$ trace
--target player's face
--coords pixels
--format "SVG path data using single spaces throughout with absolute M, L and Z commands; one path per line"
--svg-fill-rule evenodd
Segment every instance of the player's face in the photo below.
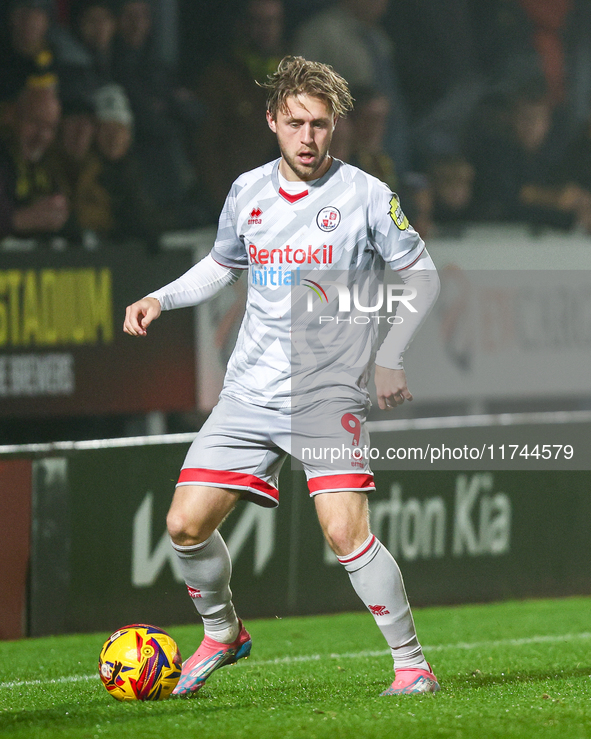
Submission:
M 281 173 L 286 179 L 294 181 L 299 180 L 307 181 L 319 178 L 328 170 L 331 162 L 328 152 L 335 123 L 334 117 L 325 102 L 318 98 L 307 95 L 287 98 L 287 111 L 278 113 L 275 120 L 267 111 L 267 120 L 270 128 L 276 134 L 282 157 L 280 168 Z

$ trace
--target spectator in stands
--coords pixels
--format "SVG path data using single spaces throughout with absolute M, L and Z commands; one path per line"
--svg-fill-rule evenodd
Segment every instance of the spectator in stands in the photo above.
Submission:
M 460 153 L 464 128 L 480 98 L 486 90 L 487 81 L 479 63 L 473 21 L 473 12 L 478 12 L 474 0 L 447 0 L 443 2 L 431 0 L 406 0 L 396 3 L 384 21 L 394 41 L 396 62 L 401 72 L 400 83 L 411 112 L 413 145 L 422 165 L 426 165 L 431 158 Z
M 125 87 L 135 116 L 141 113 L 137 122 L 138 126 L 164 111 L 171 119 L 178 115 L 191 129 L 200 123 L 205 113 L 194 92 L 179 85 L 172 70 L 163 62 L 154 49 L 152 10 L 152 3 L 148 0 L 122 0 L 119 7 L 118 26 L 118 34 L 115 39 L 115 79 Z M 136 125 L 136 137 L 141 133 Z
M 133 140 L 133 116 L 124 90 L 118 85 L 112 83 L 100 88 L 95 95 L 96 118 L 94 147 L 89 151 L 85 151 L 87 137 L 79 137 L 77 143 L 71 142 L 69 148 L 76 150 L 75 156 L 82 156 L 78 169 L 78 177 L 71 185 L 78 231 L 93 232 L 99 237 L 118 240 L 133 237 L 142 238 L 152 246 L 162 228 L 158 205 L 151 200 L 144 189 L 137 162 L 131 149 Z
M 229 53 L 215 61 L 204 70 L 198 88 L 199 96 L 209 108 L 199 143 L 198 166 L 202 167 L 206 183 L 218 208 L 222 206 L 230 186 L 237 176 L 278 156 L 276 137 L 269 131 L 265 118 L 258 113 L 265 108 L 266 91 L 255 83 L 266 81 L 267 75 L 275 71 L 283 53 L 283 0 L 248 0 L 236 24 L 233 42 Z
M 96 137 L 98 150 L 107 161 L 116 162 L 123 160 L 129 153 L 133 138 L 133 115 L 125 91 L 118 84 L 108 84 L 98 90 L 95 96 L 97 126 Z
M 333 136 L 330 147 L 330 153 L 333 157 L 341 160 L 345 162 L 351 162 L 353 150 L 353 142 L 354 130 L 350 115 L 344 117 L 340 117 L 333 132 Z
M 61 101 L 74 99 L 94 85 L 93 56 L 69 30 L 55 22 L 52 0 L 12 0 L 8 18 L 8 23 L 0 41 L 0 100 L 14 99 L 29 80 L 41 85 L 57 84 Z
M 441 3 L 430 0 L 406 0 L 394 3 L 383 21 L 395 43 L 395 57 L 400 69 L 405 71 L 400 80 L 414 120 L 420 120 L 431 113 L 434 105 L 443 100 L 457 86 L 465 87 L 468 81 L 479 74 L 479 62 L 476 52 L 476 43 L 472 20 L 472 0 L 447 0 Z M 487 0 L 474 0 L 479 3 Z
M 352 87 L 367 86 L 380 90 L 388 100 L 389 107 L 388 120 L 385 138 L 385 148 L 395 163 L 400 176 L 412 169 L 413 159 L 409 134 L 408 106 L 400 88 L 391 40 L 383 28 L 382 20 L 388 6 L 388 0 L 340 0 L 335 4 L 320 12 L 305 22 L 297 29 L 292 46 L 294 53 L 302 55 L 307 59 L 328 63 L 347 80 Z
M 429 193 L 427 179 L 419 176 L 411 177 L 407 175 L 400 178 L 395 162 L 385 148 L 385 139 L 389 109 L 389 102 L 386 96 L 379 90 L 369 86 L 351 87 L 355 103 L 354 109 L 348 116 L 352 130 L 349 162 L 386 183 L 391 190 L 400 196 L 406 213 L 421 236 L 425 237 L 431 231 Z
M 14 99 L 25 86 L 28 79 L 33 78 L 41 85 L 55 84 L 57 80 L 54 54 L 47 41 L 51 6 L 50 0 L 13 0 L 8 17 L 8 26 L 5 30 L 0 48 L 0 100 Z
M 65 196 L 58 190 L 55 175 L 48 162 L 47 152 L 55 137 L 59 124 L 61 108 L 54 86 L 36 87 L 27 86 L 21 92 L 13 108 L 10 125 L 3 133 L 0 143 L 0 238 L 9 234 L 20 235 L 55 234 L 61 230 L 69 217 L 69 205 Z
M 552 106 L 563 106 L 570 130 L 577 129 L 582 122 L 581 115 L 587 115 L 591 110 L 589 106 L 591 95 L 591 79 L 589 69 L 591 54 L 591 4 L 586 0 L 518 0 L 531 24 L 531 42 L 536 52 L 539 66 L 544 77 Z
M 400 184 L 395 164 L 384 148 L 384 139 L 388 115 L 389 105 L 387 97 L 378 90 L 371 87 L 352 87 L 351 91 L 356 105 L 349 116 L 353 129 L 350 162 L 386 183 L 393 192 L 398 192 Z
M 473 209 L 474 183 L 475 173 L 474 168 L 463 155 L 449 155 L 439 157 L 431 162 L 428 171 L 431 193 L 432 220 L 441 233 L 460 235 L 463 224 L 474 219 Z
M 94 140 L 96 123 L 95 124 L 94 107 L 90 100 L 81 98 L 64 104 L 60 129 L 59 142 L 60 149 L 74 167 L 78 167 L 85 159 L 90 151 Z
M 153 48 L 151 3 L 146 0 L 123 0 L 119 8 L 118 21 L 118 34 L 115 42 L 114 65 L 114 77 L 125 89 L 130 101 L 135 123 L 135 149 L 146 185 L 155 198 L 171 211 L 177 210 L 177 227 L 184 228 L 201 225 L 205 216 L 198 201 L 203 198 L 189 151 L 191 143 L 198 134 L 204 110 L 194 93 L 178 85 L 171 70 L 158 57 Z
M 63 105 L 62 117 L 56 143 L 50 154 L 52 158 L 52 167 L 56 174 L 60 187 L 67 197 L 71 205 L 71 212 L 63 234 L 71 240 L 77 242 L 83 235 L 84 229 L 81 225 L 81 220 L 84 221 L 84 209 L 90 199 L 97 203 L 102 197 L 96 184 L 94 198 L 90 198 L 89 187 L 94 181 L 93 174 L 97 169 L 92 153 L 96 126 L 94 106 L 89 99 L 81 98 L 76 100 L 66 101 Z
M 591 235 L 591 115 L 590 118 L 568 145 L 559 169 L 559 177 L 561 185 L 557 192 L 536 193 L 538 198 L 545 196 L 549 200 L 558 203 L 562 209 L 574 213 L 575 225 Z
M 123 0 L 119 8 L 118 29 L 120 38 L 127 45 L 128 49 L 133 49 L 137 51 L 144 49 L 150 38 L 150 34 L 152 27 L 152 10 L 150 0 Z
M 557 195 L 561 186 L 558 171 L 564 148 L 562 132 L 553 120 L 553 106 L 545 90 L 536 83 L 519 90 L 514 96 L 498 98 L 495 106 L 482 119 L 470 142 L 471 160 L 475 167 L 475 210 L 484 219 L 528 222 L 533 224 L 569 228 L 573 223 L 574 216 L 573 203 L 563 203 Z
M 88 55 L 89 61 L 86 82 L 88 92 L 92 92 L 100 86 L 113 81 L 113 41 L 117 27 L 117 23 L 112 4 L 109 0 L 81 0 L 73 6 L 72 19 L 75 35 Z
M 533 28 L 531 22 L 519 0 L 471 0 L 474 7 L 472 15 L 475 38 L 475 50 L 479 65 L 494 88 L 507 93 L 508 87 L 521 86 L 527 81 L 533 78 L 543 78 L 543 72 L 533 42 Z
M 561 107 L 569 135 L 580 128 L 591 111 L 591 4 L 586 0 L 472 0 L 473 8 L 472 16 L 476 35 L 476 46 L 480 64 L 493 85 L 506 92 L 521 86 L 533 78 L 541 79 L 546 84 L 552 108 Z

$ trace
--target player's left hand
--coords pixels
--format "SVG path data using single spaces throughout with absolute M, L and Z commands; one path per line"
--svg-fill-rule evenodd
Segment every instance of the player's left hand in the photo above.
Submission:
M 375 382 L 379 407 L 381 410 L 391 410 L 402 403 L 406 400 L 412 401 L 413 397 L 407 387 L 406 376 L 403 369 L 389 369 L 376 365 L 375 370 Z

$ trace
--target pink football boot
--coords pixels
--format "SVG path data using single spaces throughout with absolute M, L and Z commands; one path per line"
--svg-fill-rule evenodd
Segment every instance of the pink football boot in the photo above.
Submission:
M 412 668 L 406 669 L 398 669 L 395 673 L 395 679 L 390 687 L 380 694 L 383 696 L 390 695 L 426 693 L 435 693 L 441 689 L 436 677 L 431 671 L 431 665 L 428 670 Z
M 187 660 L 183 663 L 181 677 L 171 695 L 189 697 L 195 694 L 203 685 L 208 677 L 216 670 L 226 665 L 235 663 L 238 659 L 249 656 L 252 644 L 251 637 L 244 627 L 241 620 L 239 621 L 240 631 L 237 639 L 230 644 L 218 642 L 206 635 L 196 652 Z

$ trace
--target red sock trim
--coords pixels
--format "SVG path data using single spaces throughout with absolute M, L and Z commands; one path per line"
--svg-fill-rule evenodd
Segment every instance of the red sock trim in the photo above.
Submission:
M 337 557 L 337 558 L 341 564 L 347 564 L 354 561 L 359 558 L 363 556 L 374 544 L 376 540 L 375 535 L 372 535 L 370 541 L 366 547 L 359 553 L 353 556 L 345 557 Z

